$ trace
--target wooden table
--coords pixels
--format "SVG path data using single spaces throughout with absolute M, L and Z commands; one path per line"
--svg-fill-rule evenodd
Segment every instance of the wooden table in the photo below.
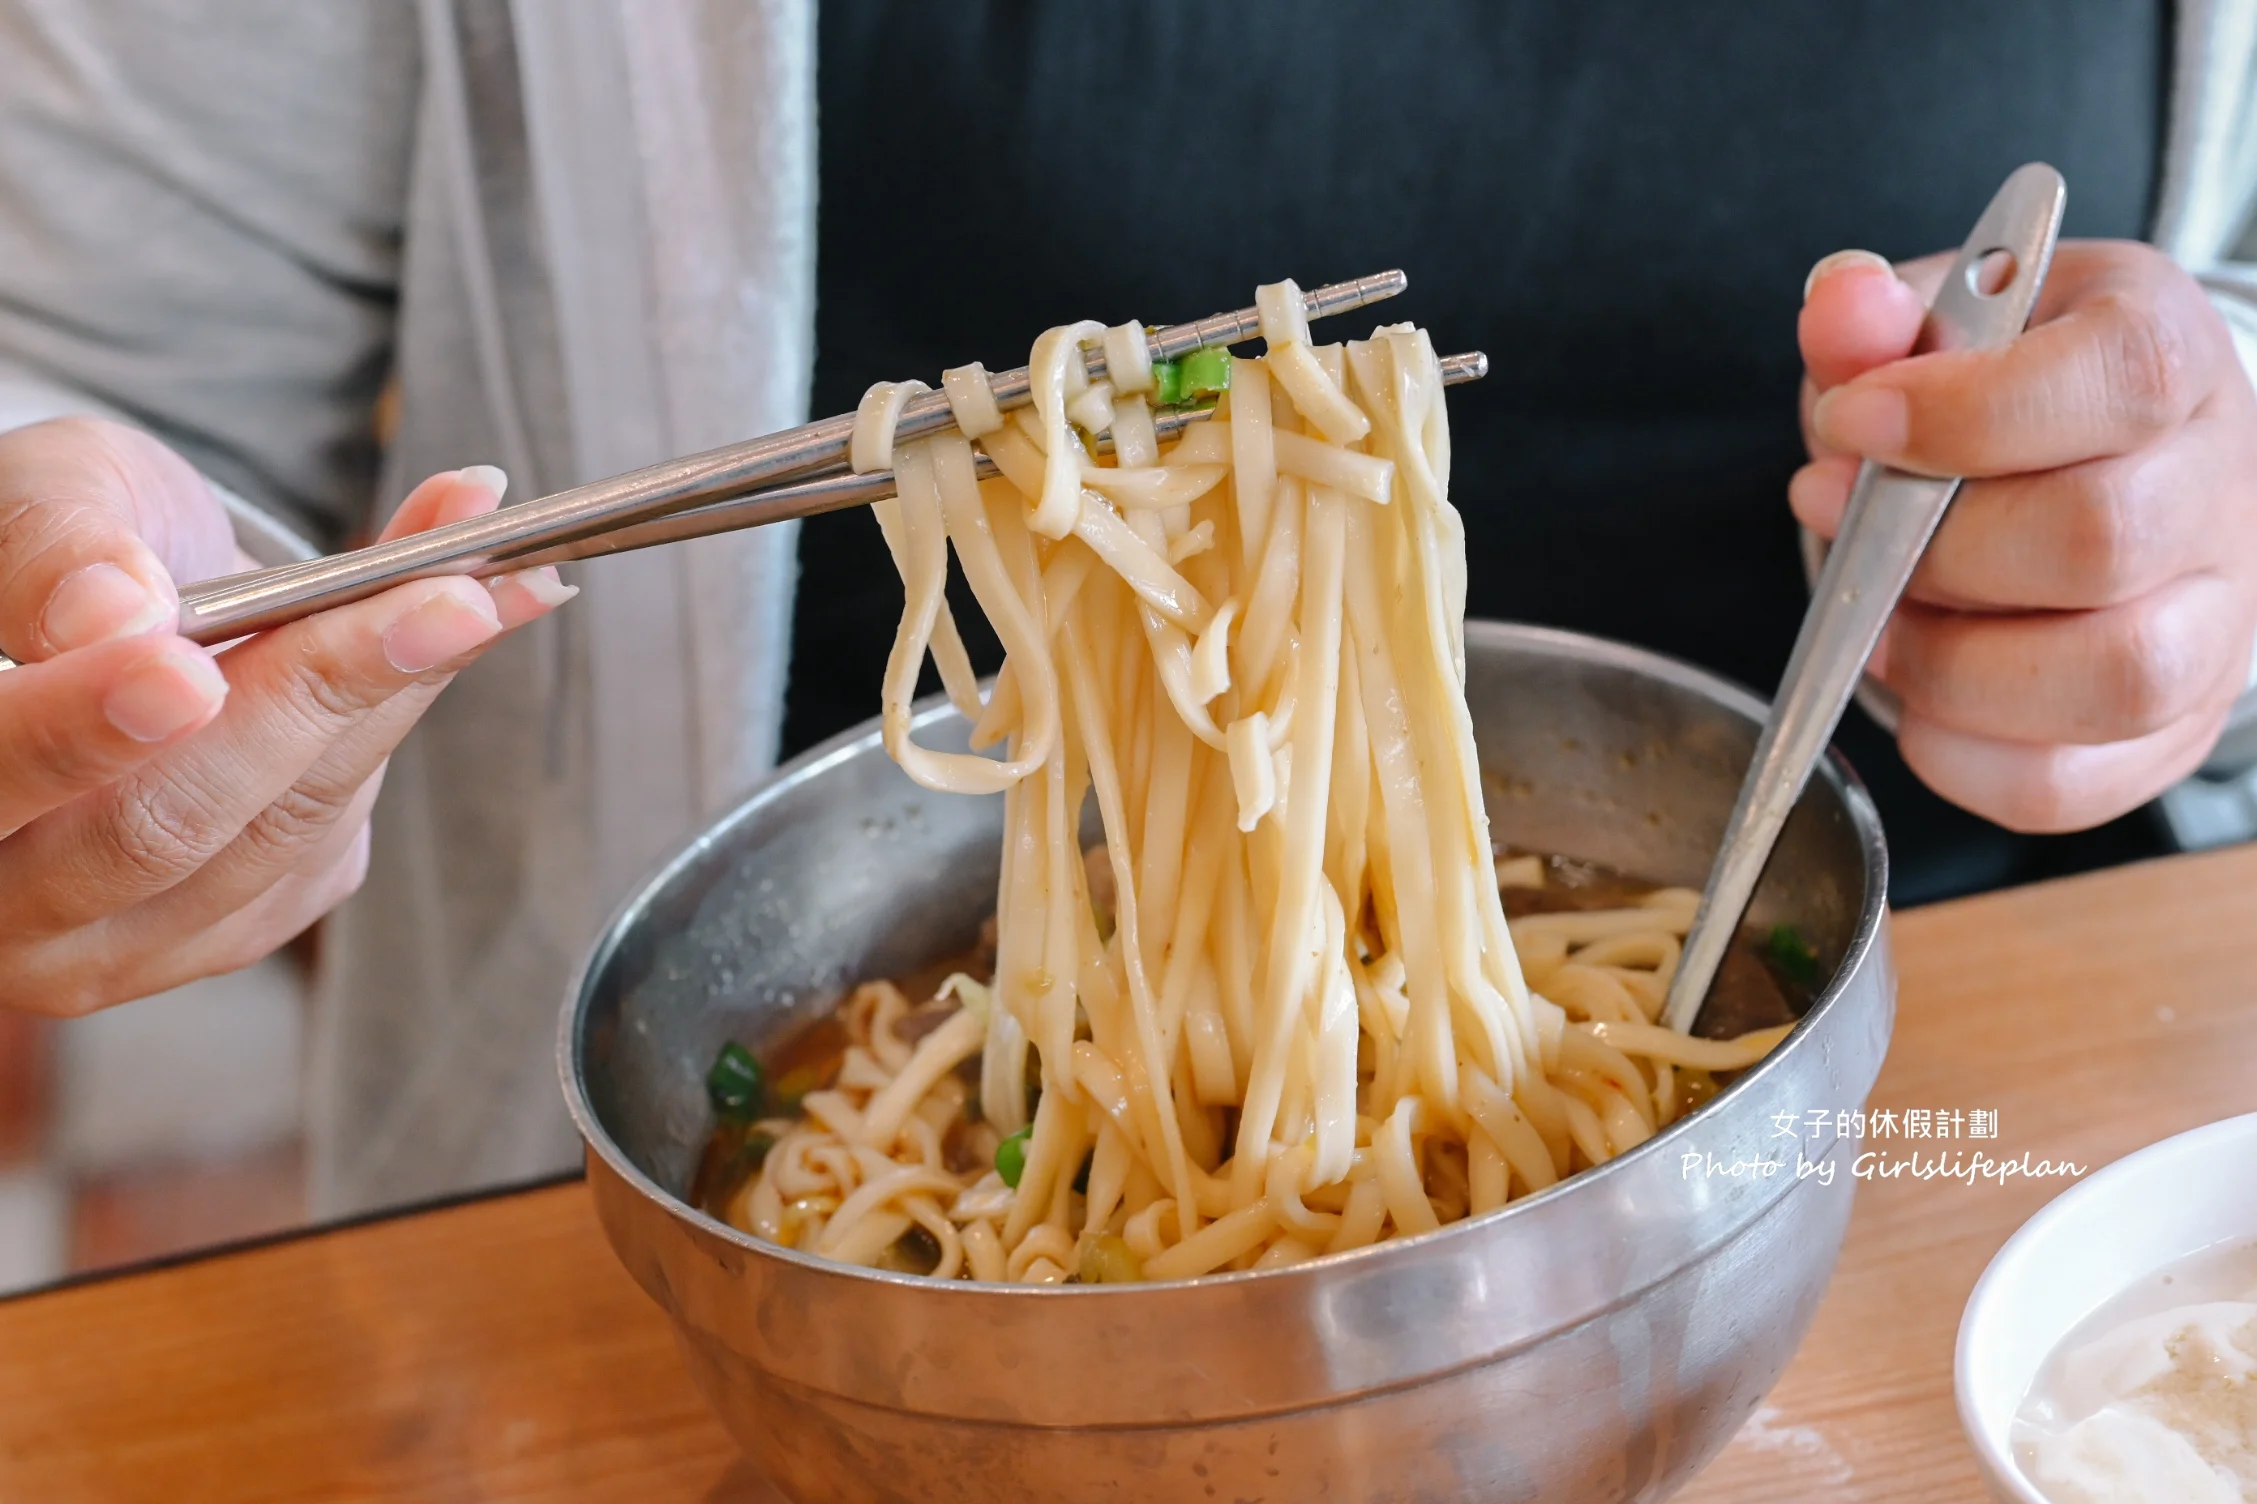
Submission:
M 0 1303 L 0 1500 L 384 1500 L 637 1500 L 772 1504 L 688 1386 L 661 1316 L 611 1260 L 582 1188 L 569 1183 L 312 1235 Z M 2257 1105 L 2257 848 L 2173 860 L 1910 912 L 1896 921 L 1903 996 L 1895 1043 L 1872 1106 L 1999 1112 L 1998 1148 L 2099 1165 L 2168 1134 Z M 1996 1185 L 1895 1181 L 1862 1185 L 1846 1252 L 1807 1343 L 1764 1407 L 1685 1496 L 1686 1501 L 1976 1501 L 1983 1498 L 1953 1411 L 1949 1373 L 1957 1316 L 1974 1279 L 2006 1235 L 2066 1182 Z

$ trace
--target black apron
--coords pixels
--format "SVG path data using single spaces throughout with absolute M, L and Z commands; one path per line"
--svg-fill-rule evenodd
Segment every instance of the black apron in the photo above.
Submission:
M 2057 164 L 2069 180 L 2068 235 L 2136 238 L 2148 224 L 2158 173 L 2169 42 L 2165 0 L 1662 3 L 1658 0 L 1422 0 L 1418 4 L 951 4 L 834 0 L 820 9 L 821 182 L 816 412 L 849 412 L 868 383 L 980 358 L 993 370 L 1018 364 L 1040 329 L 1075 317 L 1169 322 L 1247 303 L 1254 284 L 1290 275 L 1307 285 L 1396 266 L 1410 274 L 1405 297 L 1320 327 L 1327 339 L 1406 317 L 1430 327 L 1440 350 L 1485 349 L 1492 375 L 1452 394 L 1453 491 L 1467 529 L 1470 615 L 1556 624 L 1652 646 L 1768 691 L 1776 684 L 1806 600 L 1784 485 L 1801 460 L 1795 322 L 1806 270 L 1824 252 L 1856 245 L 1899 258 L 1956 246 L 2006 172 L 2033 157 Z M 794 750 L 872 715 L 901 593 L 873 521 L 858 511 L 806 524 L 786 736 Z M 2155 850 L 2160 826 L 2144 816 L 2078 838 L 2021 838 L 1946 805 L 1912 780 L 1886 736 L 1853 710 L 1839 739 L 1879 799 L 1895 853 L 1899 903 L 1987 887 Z M 998 656 L 968 601 L 958 612 L 984 671 Z

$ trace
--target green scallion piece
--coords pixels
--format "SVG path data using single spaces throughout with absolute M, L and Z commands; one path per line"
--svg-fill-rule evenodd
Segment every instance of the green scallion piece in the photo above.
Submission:
M 717 1113 L 726 1118 L 751 1118 L 758 1114 L 765 1096 L 764 1074 L 761 1065 L 744 1046 L 733 1041 L 723 1046 L 709 1071 L 706 1083 L 709 1099 Z
M 1152 367 L 1155 386 L 1152 398 L 1153 404 L 1158 407 L 1170 407 L 1178 405 L 1183 401 L 1183 375 L 1181 363 L 1173 360 L 1154 361 Z
M 1227 347 L 1213 346 L 1196 350 L 1180 359 L 1182 401 L 1226 391 L 1229 387 L 1233 361 Z
M 1800 987 L 1815 991 L 1824 982 L 1824 972 L 1819 958 L 1812 946 L 1792 924 L 1778 924 L 1771 929 L 1765 944 L 1766 955 L 1781 974 Z
M 1000 1141 L 996 1151 L 995 1160 L 996 1171 L 1007 1186 L 1017 1189 L 1024 1173 L 1032 1129 L 1023 1128 Z

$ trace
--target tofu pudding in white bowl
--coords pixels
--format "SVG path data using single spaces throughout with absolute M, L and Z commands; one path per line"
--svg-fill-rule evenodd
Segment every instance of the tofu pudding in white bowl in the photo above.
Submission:
M 1959 1414 L 1983 1473 L 1998 1498 L 2017 1504 L 2234 1504 L 2257 1499 L 2257 1113 L 2213 1123 L 2149 1146 L 2105 1168 L 2055 1199 L 2020 1229 L 1997 1254 L 1970 1297 L 1959 1331 L 1955 1375 Z

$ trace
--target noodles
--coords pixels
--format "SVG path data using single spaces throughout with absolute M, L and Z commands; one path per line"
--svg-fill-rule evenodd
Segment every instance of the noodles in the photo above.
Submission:
M 754 1234 L 841 1260 L 954 1277 L 1041 1283 L 1175 1278 L 1286 1265 L 1424 1231 L 1507 1204 L 1636 1146 L 1714 1093 L 1714 1072 L 1752 1064 L 1786 1031 L 1692 1040 L 1655 1024 L 1693 907 L 1666 890 L 1609 910 L 1506 915 L 1499 888 L 1541 889 L 1543 864 L 1493 855 L 1463 682 L 1464 534 L 1446 496 L 1451 455 L 1440 368 L 1424 332 L 1396 325 L 1345 347 L 1311 345 L 1299 290 L 1285 282 L 1257 294 L 1266 355 L 1230 361 L 1219 412 L 1164 449 L 1146 397 L 1174 390 L 1135 325 L 1070 324 L 1042 335 L 1030 356 L 1030 408 L 1005 420 L 977 366 L 943 378 L 959 430 L 895 446 L 892 428 L 914 383 L 872 387 L 851 440 L 856 469 L 891 463 L 900 495 L 878 512 L 907 596 L 882 695 L 886 747 L 913 779 L 940 792 L 1002 794 L 1005 835 L 991 985 L 960 975 L 921 1009 L 885 983 L 860 988 L 843 1013 L 848 1041 L 833 1080 L 761 1130 L 774 1142 L 726 1211 Z M 950 548 L 1008 655 L 988 700 L 979 702 L 944 596 Z M 934 753 L 910 740 L 911 699 L 928 653 L 987 753 Z M 1085 860 L 1078 831 L 1094 802 L 1105 844 Z M 1101 343 L 1110 378 L 1088 381 L 1082 352 Z M 1002 474 L 976 479 L 975 438 Z
M 1143 328 L 1132 322 L 1113 327 L 1105 332 L 1103 346 L 1108 365 L 1108 378 L 1116 393 L 1137 394 L 1151 391 L 1154 385 L 1149 346 Z
M 977 440 L 1002 428 L 1003 421 L 983 366 L 975 362 L 964 366 L 952 368 L 943 373 L 943 387 L 957 428 L 965 438 Z

